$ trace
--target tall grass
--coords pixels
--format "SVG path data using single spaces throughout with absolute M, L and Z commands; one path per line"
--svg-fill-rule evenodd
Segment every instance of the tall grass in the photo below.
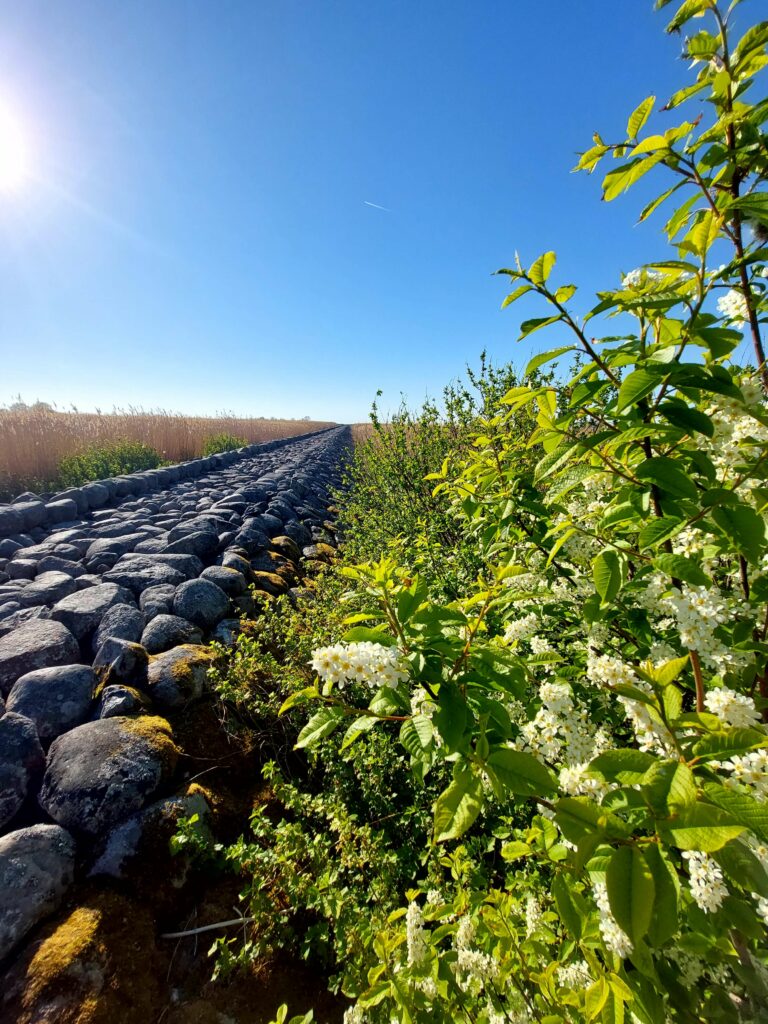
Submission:
M 156 450 L 164 461 L 177 462 L 200 456 L 210 435 L 227 433 L 245 439 L 250 443 L 272 440 L 323 428 L 332 423 L 297 419 L 242 418 L 226 413 L 211 417 L 188 416 L 164 410 L 118 409 L 110 413 L 84 413 L 76 410 L 61 412 L 41 402 L 31 406 L 17 403 L 10 407 L 0 407 L 0 500 L 5 500 L 25 490 L 50 491 L 61 485 L 59 467 L 62 459 L 79 453 L 91 446 L 127 440 L 143 443 Z

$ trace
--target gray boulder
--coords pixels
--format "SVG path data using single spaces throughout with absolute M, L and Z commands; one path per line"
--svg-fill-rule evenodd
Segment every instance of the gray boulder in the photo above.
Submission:
M 105 582 L 115 583 L 128 589 L 137 595 L 147 588 L 163 584 L 177 586 L 187 578 L 185 574 L 170 565 L 155 560 L 149 556 L 135 556 L 129 561 L 121 562 L 116 565 L 103 576 Z
M 152 804 L 132 815 L 113 830 L 102 847 L 89 873 L 92 876 L 106 876 L 125 881 L 135 880 L 140 883 L 157 874 L 159 869 L 158 858 L 163 859 L 162 876 L 177 888 L 184 882 L 190 866 L 190 858 L 174 856 L 169 853 L 170 842 L 178 827 L 179 820 L 197 814 L 203 828 L 210 815 L 208 804 L 201 793 L 168 798 Z
M 160 614 L 171 614 L 176 587 L 168 583 L 149 587 L 141 593 L 139 600 L 139 606 L 148 621 Z
M 22 805 L 34 783 L 42 773 L 45 763 L 45 757 L 34 722 L 21 715 L 9 710 L 0 718 L 0 829 L 12 819 Z
M 236 597 L 246 592 L 248 584 L 244 575 L 236 569 L 223 566 L 211 566 L 204 570 L 200 578 L 208 580 L 216 585 L 227 595 L 231 597 Z
M 74 593 L 78 588 L 72 576 L 58 571 L 41 572 L 23 591 L 20 598 L 22 605 L 29 607 L 42 604 L 51 605 Z
M 124 716 L 141 713 L 148 708 L 148 700 L 139 690 L 124 685 L 116 684 L 105 687 L 101 692 L 93 717 L 94 719 Z
M 125 604 L 117 604 L 108 609 L 101 620 L 93 636 L 92 647 L 94 653 L 98 653 L 98 651 L 107 638 L 112 637 L 133 642 L 139 642 L 145 623 L 145 615 L 133 605 Z
M 0 961 L 23 939 L 33 926 L 59 907 L 74 878 L 75 856 L 75 843 L 69 833 L 57 825 L 38 824 L 8 834 L 0 839 Z
M 181 707 L 189 701 L 200 698 L 206 687 L 208 671 L 215 659 L 215 653 L 205 646 L 193 645 L 182 645 L 151 657 L 148 670 L 148 692 L 153 702 L 162 710 L 171 710 Z
M 174 597 L 173 608 L 174 613 L 205 630 L 209 630 L 226 615 L 229 607 L 229 600 L 226 594 L 214 583 L 206 579 L 196 579 L 181 584 L 177 589 Z
M 101 583 L 72 594 L 57 603 L 51 611 L 51 618 L 64 624 L 77 639 L 83 640 L 96 630 L 108 610 L 117 605 L 135 605 L 134 597 L 129 590 L 113 583 Z
M 11 689 L 7 703 L 8 711 L 23 715 L 35 723 L 41 742 L 47 743 L 66 731 L 82 723 L 88 718 L 96 685 L 96 676 L 88 665 L 68 665 L 35 670 L 21 677 Z
M 107 718 L 83 724 L 57 738 L 50 748 L 47 767 L 39 799 L 41 806 L 56 822 L 78 834 L 99 836 L 140 808 L 172 776 L 178 755 L 169 724 L 162 718 L 145 716 L 136 719 L 120 717 Z
M 219 540 L 216 532 L 198 531 L 182 536 L 168 544 L 165 550 L 169 553 L 191 554 L 205 560 L 214 556 L 218 550 Z
M 28 672 L 41 668 L 77 663 L 80 658 L 79 646 L 74 636 L 62 623 L 47 619 L 35 618 L 0 636 L 0 693 L 7 694 L 17 679 Z
M 199 644 L 203 638 L 202 630 L 185 619 L 178 616 L 161 614 L 153 618 L 143 631 L 141 638 L 141 645 L 151 654 L 157 654 L 177 645 L 186 643 Z
M 71 499 L 62 499 L 49 502 L 45 505 L 48 522 L 53 523 L 67 522 L 76 519 L 78 515 L 78 507 L 76 502 Z
M 93 668 L 101 687 L 117 684 L 122 684 L 140 688 L 146 685 L 148 661 L 148 653 L 140 644 L 109 636 L 99 649 L 93 663 Z

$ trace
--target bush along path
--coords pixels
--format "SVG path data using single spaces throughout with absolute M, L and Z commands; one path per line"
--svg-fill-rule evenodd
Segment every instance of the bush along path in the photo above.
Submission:
M 277 594 L 299 601 L 306 578 L 332 555 L 335 538 L 327 520 L 331 489 L 337 486 L 350 439 L 348 428 L 339 428 L 119 480 L 87 485 L 59 501 L 68 504 L 65 521 L 55 524 L 56 512 L 33 526 L 38 501 L 31 495 L 12 505 L 7 521 L 27 527 L 0 540 L 0 960 L 7 971 L 0 1007 L 1 1021 L 153 1020 L 169 1004 L 158 980 L 169 968 L 156 943 L 158 920 L 175 921 L 189 866 L 186 857 L 170 857 L 169 842 L 181 817 L 235 814 L 235 806 L 212 808 L 210 790 L 188 782 L 217 766 L 233 771 L 249 754 L 227 740 L 205 694 L 216 651 L 207 641 L 230 645 L 244 613 L 252 617 Z M 232 918 L 236 893 L 231 893 L 222 917 Z

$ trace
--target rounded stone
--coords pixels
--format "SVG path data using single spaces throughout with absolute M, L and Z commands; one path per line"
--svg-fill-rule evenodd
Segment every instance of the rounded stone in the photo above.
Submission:
M 11 689 L 7 703 L 8 711 L 23 715 L 35 723 L 41 742 L 46 743 L 88 719 L 97 678 L 90 666 L 80 665 L 50 667 L 33 671 L 21 677 Z
M 62 623 L 47 619 L 35 618 L 0 636 L 0 693 L 7 694 L 18 678 L 30 671 L 57 665 L 76 664 L 80 658 L 79 646 L 74 636 Z
M 39 801 L 43 809 L 59 824 L 78 834 L 93 836 L 104 835 L 107 830 L 141 807 L 173 773 L 178 755 L 169 724 L 162 718 L 145 716 L 137 719 L 114 717 L 85 723 L 59 737 L 51 746 Z
M 113 583 L 101 583 L 72 594 L 57 603 L 51 611 L 51 618 L 64 624 L 77 639 L 82 640 L 95 631 L 108 610 L 117 605 L 135 605 L 134 598 L 129 590 Z
M 45 756 L 33 721 L 9 709 L 0 719 L 0 827 L 11 821 L 24 802 L 33 784 L 42 773 L 45 762 Z
M 205 630 L 209 630 L 226 616 L 229 606 L 229 600 L 226 594 L 214 583 L 206 579 L 197 579 L 183 583 L 178 587 L 174 596 L 173 607 L 174 613 Z
M 71 835 L 58 825 L 38 824 L 8 834 L 0 839 L 0 960 L 8 954 L 39 921 L 57 909 L 73 881 L 75 862 L 75 844 Z
M 202 641 L 203 635 L 201 629 L 185 619 L 175 615 L 160 614 L 152 619 L 142 632 L 141 643 L 149 654 L 157 654 L 178 645 L 187 643 L 198 644 Z
M 155 705 L 164 710 L 171 710 L 181 707 L 186 703 L 202 696 L 207 682 L 208 671 L 215 659 L 215 653 L 209 648 L 197 645 L 182 645 L 152 657 L 149 664 L 148 675 L 148 692 Z
M 235 568 L 222 566 L 210 566 L 204 570 L 200 578 L 211 581 L 230 597 L 235 597 L 244 593 L 247 589 L 247 582 L 245 576 Z

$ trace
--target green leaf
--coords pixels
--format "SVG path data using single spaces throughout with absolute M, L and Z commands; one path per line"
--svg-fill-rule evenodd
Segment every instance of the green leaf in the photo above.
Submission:
M 565 797 L 556 802 L 555 819 L 566 839 L 577 844 L 587 835 L 597 833 L 603 837 L 624 838 L 631 830 L 622 819 L 585 797 Z
M 695 850 L 708 853 L 717 851 L 729 841 L 738 837 L 744 830 L 743 826 L 735 822 L 731 815 L 717 807 L 701 802 L 697 802 L 686 810 L 675 822 L 667 826 L 660 827 L 660 832 L 670 844 L 682 850 Z
M 504 860 L 508 862 L 512 862 L 522 858 L 528 856 L 532 853 L 532 847 L 527 843 L 520 841 L 511 841 L 502 844 L 501 851 L 501 855 Z
M 650 521 L 639 533 L 638 544 L 641 550 L 657 546 L 673 536 L 684 526 L 684 521 L 670 515 Z
M 655 763 L 648 771 L 642 783 L 642 794 L 656 814 L 665 817 L 674 817 L 695 804 L 697 796 L 697 788 L 691 768 L 679 761 L 668 760 Z
M 741 755 L 750 751 L 768 746 L 768 737 L 765 732 L 750 728 L 726 729 L 713 734 L 707 735 L 697 742 L 693 748 L 693 754 L 702 760 L 714 759 L 719 760 L 725 760 L 733 756 Z
M 723 506 L 713 509 L 712 518 L 729 539 L 734 543 L 741 554 L 754 565 L 758 565 L 766 542 L 764 521 L 754 510 L 745 505 Z
M 621 846 L 613 852 L 606 873 L 606 884 L 611 911 L 617 922 L 634 944 L 646 934 L 650 925 L 654 907 L 655 887 L 652 874 L 640 849 L 634 846 Z
M 627 125 L 627 135 L 628 139 L 635 140 L 646 123 L 656 101 L 656 97 L 652 95 L 642 101 L 629 117 Z
M 546 326 L 557 322 L 562 319 L 562 315 L 558 314 L 553 316 L 529 319 L 523 322 L 520 327 L 520 334 L 518 340 L 522 340 L 525 337 Z
M 424 760 L 429 757 L 434 745 L 434 736 L 432 722 L 427 716 L 419 715 L 405 721 L 401 727 L 399 737 L 401 743 L 414 761 Z
M 648 203 L 643 209 L 638 219 L 638 222 L 643 222 L 676 191 L 686 182 L 678 182 L 660 195 Z
M 616 407 L 616 414 L 620 413 L 628 407 L 635 404 L 648 395 L 662 382 L 662 376 L 657 372 L 653 372 L 642 368 L 632 372 L 623 380 L 619 389 Z
M 626 785 L 630 785 L 640 782 L 647 772 L 655 763 L 655 759 L 651 754 L 630 748 L 624 748 L 606 751 L 588 763 L 590 773 L 597 772 L 610 782 L 618 781 Z
M 294 749 L 306 748 L 312 746 L 329 735 L 339 726 L 346 716 L 344 709 L 336 706 L 326 706 L 316 713 L 309 721 L 300 732 Z
M 737 840 L 727 844 L 713 854 L 713 857 L 731 879 L 748 892 L 755 892 L 768 899 L 768 874 L 760 861 L 744 842 Z
M 579 940 L 583 934 L 585 921 L 584 916 L 573 897 L 572 884 L 563 873 L 557 873 L 552 881 L 551 890 L 554 897 L 559 915 L 568 932 L 574 939 Z
M 528 275 L 535 285 L 541 286 L 545 284 L 556 262 L 556 256 L 555 252 L 549 251 L 537 258 L 528 271 Z
M 593 582 L 603 604 L 608 604 L 616 597 L 622 587 L 622 578 L 621 563 L 618 555 L 615 550 L 608 548 L 599 553 L 592 562 Z
M 664 151 L 659 151 L 649 156 L 637 158 L 608 173 L 603 180 L 603 200 L 607 202 L 611 201 L 623 192 L 627 190 L 664 158 Z
M 679 897 L 679 881 L 676 871 L 666 855 L 657 843 L 649 843 L 642 851 L 654 882 L 655 898 L 651 922 L 648 933 L 651 944 L 657 948 L 661 946 L 678 931 Z
M 575 346 L 564 346 L 547 352 L 538 354 L 531 359 L 527 365 L 524 372 L 524 377 L 527 377 L 541 366 L 555 359 L 564 354 L 575 350 Z
M 604 977 L 600 976 L 597 980 L 590 984 L 585 993 L 585 1014 L 588 1021 L 593 1021 L 600 1015 L 607 1001 L 610 994 L 610 988 Z
M 357 626 L 347 631 L 342 638 L 343 642 L 348 643 L 369 642 L 376 643 L 386 646 L 396 646 L 397 640 L 387 630 L 386 626 L 382 625 L 381 627 L 372 628 L 368 627 Z
M 502 310 L 503 309 L 510 305 L 523 295 L 533 290 L 532 286 L 528 284 L 523 284 L 506 296 L 501 305 Z
M 738 208 L 745 218 L 754 219 L 762 224 L 768 224 L 768 193 L 764 192 L 754 192 L 747 195 L 743 196 L 731 203 L 729 208 Z
M 704 785 L 704 793 L 707 800 L 727 812 L 733 820 L 750 830 L 764 842 L 768 842 L 768 805 L 757 801 L 747 793 L 741 793 L 715 782 Z
M 352 723 L 346 731 L 341 745 L 340 750 L 346 749 L 364 734 L 371 730 L 380 720 L 371 715 L 365 715 L 358 718 Z
M 666 27 L 666 32 L 670 33 L 682 27 L 685 22 L 707 10 L 711 5 L 711 0 L 684 0 L 674 16 Z
M 697 409 L 686 405 L 682 402 L 674 401 L 668 401 L 661 404 L 657 410 L 674 425 L 691 433 L 700 433 L 711 438 L 714 434 L 714 425 L 710 417 Z
M 454 780 L 438 798 L 434 808 L 434 841 L 439 843 L 458 838 L 468 830 L 476 819 L 483 805 L 483 790 L 481 778 L 465 765 L 457 765 L 454 774 Z
M 656 485 L 663 491 L 676 497 L 695 499 L 698 493 L 696 486 L 682 469 L 676 460 L 662 456 L 657 456 L 646 459 L 635 468 L 635 475 L 639 480 Z
M 653 560 L 653 565 L 662 572 L 672 577 L 692 585 L 708 587 L 712 585 L 711 579 L 704 573 L 699 564 L 689 557 L 672 553 L 663 553 L 655 556 Z
M 284 701 L 279 710 L 278 715 L 282 715 L 294 706 L 312 699 L 318 698 L 320 694 L 316 686 L 310 686 L 290 694 L 288 698 Z
M 521 796 L 546 796 L 557 792 L 557 780 L 552 771 L 530 754 L 504 747 L 493 749 L 487 758 L 486 767 L 487 772 L 495 777 L 503 788 L 509 792 Z
M 465 700 L 456 684 L 452 682 L 445 682 L 440 687 L 438 698 L 438 706 L 432 718 L 433 724 L 449 752 L 455 751 L 459 746 L 464 735 L 468 719 L 468 709 Z

